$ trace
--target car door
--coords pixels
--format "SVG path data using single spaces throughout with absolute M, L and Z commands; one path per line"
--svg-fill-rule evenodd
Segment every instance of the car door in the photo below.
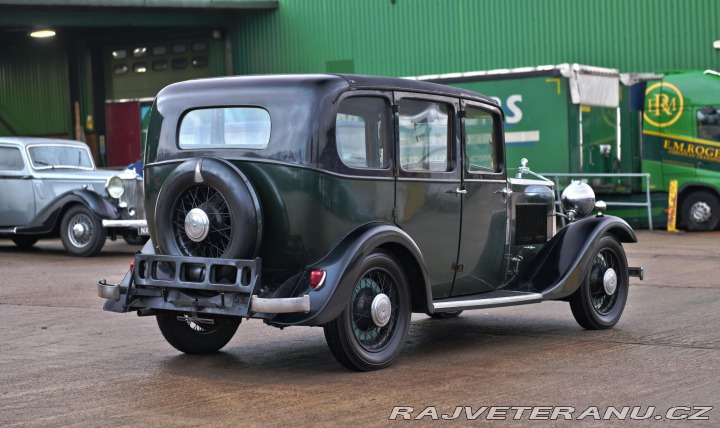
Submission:
M 0 227 L 11 227 L 28 225 L 35 216 L 35 206 L 33 186 L 28 165 L 20 147 L 12 145 L 0 143 Z
M 459 108 L 458 100 L 450 98 L 395 92 L 396 157 L 396 196 L 395 223 L 412 237 L 422 253 L 432 289 L 433 298 L 449 297 L 456 269 L 460 222 L 461 188 L 460 168 L 457 161 L 459 146 L 456 115 Z
M 462 166 L 463 188 L 465 192 L 462 197 L 462 219 L 457 272 L 451 295 L 456 296 L 475 294 L 495 290 L 504 279 L 505 254 L 508 238 L 506 169 L 504 163 L 504 146 L 502 136 L 502 118 L 498 109 L 490 106 L 463 101 L 461 114 Z

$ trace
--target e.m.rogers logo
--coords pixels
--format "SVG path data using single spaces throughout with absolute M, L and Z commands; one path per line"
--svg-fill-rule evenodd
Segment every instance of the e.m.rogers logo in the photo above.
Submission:
M 652 85 L 647 88 L 645 98 L 645 106 L 644 119 L 652 125 L 661 128 L 669 126 L 676 122 L 680 117 L 682 113 L 684 105 L 684 100 L 681 92 L 677 87 L 669 83 L 658 82 Z

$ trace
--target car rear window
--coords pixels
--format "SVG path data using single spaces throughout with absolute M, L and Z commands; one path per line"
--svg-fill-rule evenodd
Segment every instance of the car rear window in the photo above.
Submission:
M 265 149 L 270 141 L 271 122 L 269 113 L 264 109 L 256 107 L 223 107 L 192 110 L 184 115 L 181 122 L 179 134 L 179 147 L 188 149 L 214 147 L 225 147 L 230 146 L 243 149 Z

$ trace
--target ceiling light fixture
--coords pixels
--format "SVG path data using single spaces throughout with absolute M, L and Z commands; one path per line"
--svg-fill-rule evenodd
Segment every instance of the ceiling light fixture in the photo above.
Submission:
M 48 29 L 45 29 L 41 30 L 37 30 L 30 33 L 30 36 L 34 38 L 46 38 L 53 37 L 56 35 L 55 31 Z

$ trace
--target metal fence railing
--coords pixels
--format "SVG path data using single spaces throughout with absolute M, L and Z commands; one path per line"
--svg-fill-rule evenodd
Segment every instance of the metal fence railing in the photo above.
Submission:
M 561 193 L 560 188 L 560 178 L 580 179 L 583 178 L 641 178 L 645 180 L 645 202 L 619 202 L 615 201 L 609 202 L 606 201 L 607 206 L 642 207 L 646 207 L 647 211 L 649 230 L 653 230 L 650 191 L 650 173 L 599 173 L 589 174 L 567 173 L 540 173 L 543 176 L 555 182 L 556 202 L 559 212 L 564 213 L 560 197 Z M 565 218 L 561 217 L 561 221 L 563 226 L 565 225 Z

